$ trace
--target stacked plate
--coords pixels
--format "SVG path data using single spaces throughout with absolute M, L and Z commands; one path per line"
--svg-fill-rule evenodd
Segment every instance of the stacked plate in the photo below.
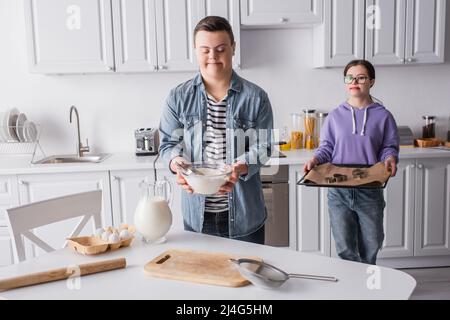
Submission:
M 38 134 L 37 126 L 33 122 L 28 120 L 25 114 L 20 112 L 17 108 L 12 108 L 5 111 L 0 111 L 0 142 L 36 142 Z

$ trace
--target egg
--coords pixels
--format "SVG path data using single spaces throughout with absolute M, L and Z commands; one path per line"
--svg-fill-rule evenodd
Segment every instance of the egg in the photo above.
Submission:
M 119 230 L 127 230 L 129 226 L 127 225 L 129 224 L 124 223 L 123 222 L 120 226 Z
M 107 232 L 112 233 L 113 233 L 114 228 L 112 227 L 108 227 L 106 230 Z
M 120 239 L 118 235 L 116 234 L 111 234 L 108 239 L 108 242 L 112 243 L 116 243 L 120 241 Z
M 111 233 L 108 231 L 104 231 L 101 237 L 101 239 L 104 241 L 108 241 L 110 236 L 111 236 Z
M 121 240 L 125 240 L 129 238 L 130 238 L 130 232 L 129 234 L 128 230 L 122 230 L 119 235 L 120 239 Z
M 102 234 L 103 234 L 104 230 L 103 228 L 99 228 L 97 229 L 96 229 L 95 233 L 94 233 L 96 237 L 97 237 L 101 238 Z

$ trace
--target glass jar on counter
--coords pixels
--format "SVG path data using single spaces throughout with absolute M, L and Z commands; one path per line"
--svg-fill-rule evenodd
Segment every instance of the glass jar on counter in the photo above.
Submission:
M 291 149 L 295 150 L 298 149 L 302 149 L 303 147 L 303 136 L 302 119 L 302 115 L 297 113 L 293 113 L 292 115 L 291 113 L 292 120 L 291 141 Z
M 317 137 L 317 141 L 316 146 L 317 147 L 320 145 L 321 133 L 322 128 L 326 118 L 328 115 L 328 113 L 321 112 L 317 114 L 318 121 L 316 137 Z
M 290 151 L 291 149 L 291 143 L 287 126 L 284 126 L 280 139 L 280 150 L 283 151 Z
M 304 109 L 304 120 L 305 142 L 305 148 L 310 150 L 316 148 L 316 137 L 315 133 L 316 127 L 316 111 L 312 109 Z
M 426 139 L 427 138 L 435 138 L 436 126 L 436 121 L 435 116 L 423 116 L 423 118 L 425 121 L 423 128 L 423 133 L 422 138 Z

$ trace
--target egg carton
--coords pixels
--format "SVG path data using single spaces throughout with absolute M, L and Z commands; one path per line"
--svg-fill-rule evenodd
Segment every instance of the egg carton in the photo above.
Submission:
M 104 229 L 99 229 L 96 231 L 96 235 L 70 238 L 67 239 L 68 246 L 74 251 L 84 255 L 95 255 L 103 253 L 109 250 L 111 251 L 116 250 L 122 247 L 129 247 L 134 239 L 134 234 L 135 230 L 134 227 L 122 227 L 119 229 L 120 231 L 127 230 L 128 236 L 122 239 L 112 238 L 116 230 L 118 235 L 118 230 L 111 227 Z M 104 233 L 108 234 L 109 239 L 105 241 Z M 100 236 L 100 230 L 102 230 L 102 234 Z

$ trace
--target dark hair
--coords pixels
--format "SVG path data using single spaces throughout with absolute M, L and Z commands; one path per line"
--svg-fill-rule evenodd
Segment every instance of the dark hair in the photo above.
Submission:
M 351 67 L 357 66 L 361 66 L 365 67 L 368 73 L 369 78 L 373 80 L 376 78 L 376 73 L 373 64 L 366 60 L 354 60 L 350 62 L 349 62 L 345 68 L 344 71 L 344 76 L 346 76 L 348 71 Z
M 194 40 L 195 42 L 195 37 L 198 32 L 201 31 L 215 32 L 218 31 L 226 31 L 231 41 L 231 44 L 234 44 L 234 36 L 231 25 L 229 24 L 228 20 L 222 17 L 216 16 L 208 16 L 199 21 L 194 30 Z

